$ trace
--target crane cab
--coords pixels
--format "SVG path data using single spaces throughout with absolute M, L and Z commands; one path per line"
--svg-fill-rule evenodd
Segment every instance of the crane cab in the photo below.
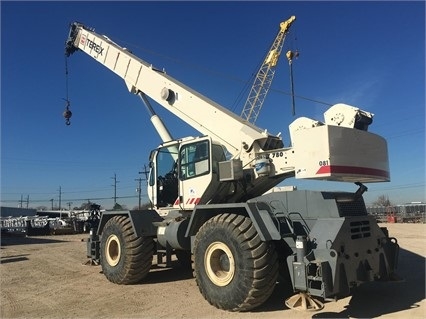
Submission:
M 150 171 L 148 187 L 148 195 L 154 206 L 158 209 L 172 207 L 184 210 L 191 210 L 198 204 L 205 203 L 213 197 L 219 186 L 219 162 L 226 161 L 226 149 L 220 144 L 215 142 L 209 137 L 200 137 L 198 138 L 188 138 L 163 144 L 151 153 L 150 162 Z

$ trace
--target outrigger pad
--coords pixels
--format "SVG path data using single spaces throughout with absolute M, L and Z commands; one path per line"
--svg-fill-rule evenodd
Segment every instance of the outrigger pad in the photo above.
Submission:
M 320 301 L 316 300 L 307 294 L 302 292 L 301 292 L 297 294 L 287 299 L 286 298 L 285 304 L 288 308 L 300 311 L 318 311 L 323 309 L 324 308 L 324 304 Z

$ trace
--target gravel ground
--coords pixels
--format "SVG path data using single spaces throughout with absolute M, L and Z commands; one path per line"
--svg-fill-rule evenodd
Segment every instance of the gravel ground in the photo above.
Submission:
M 86 261 L 86 243 L 82 241 L 87 235 L 62 235 L 31 237 L 4 236 L 1 238 L 0 281 L 1 286 L 0 313 L 1 318 L 219 318 L 347 318 L 426 318 L 425 288 L 426 224 L 395 224 L 380 225 L 388 227 L 391 236 L 396 237 L 401 247 L 398 272 L 405 281 L 382 284 L 374 283 L 357 288 L 352 296 L 337 301 L 327 302 L 322 310 L 317 312 L 302 312 L 286 308 L 284 301 L 290 294 L 278 286 L 269 300 L 262 306 L 254 311 L 245 313 L 233 313 L 217 309 L 208 304 L 200 294 L 190 271 L 179 267 L 168 268 L 158 267 L 155 263 L 144 283 L 128 286 L 115 285 L 109 282 L 100 271 L 100 266 L 83 265 Z

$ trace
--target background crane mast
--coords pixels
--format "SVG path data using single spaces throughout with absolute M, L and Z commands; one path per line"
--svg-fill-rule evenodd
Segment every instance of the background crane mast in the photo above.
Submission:
M 248 97 L 243 108 L 241 115 L 242 118 L 252 123 L 255 123 L 271 85 L 275 72 L 275 66 L 276 66 L 281 53 L 285 38 L 291 25 L 295 21 L 295 16 L 291 16 L 288 20 L 281 22 L 279 31 L 258 72 L 256 76 Z

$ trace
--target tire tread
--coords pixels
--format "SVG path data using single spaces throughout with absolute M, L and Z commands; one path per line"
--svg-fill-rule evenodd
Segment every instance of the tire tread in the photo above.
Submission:
M 109 231 L 108 227 L 115 229 L 118 233 L 122 235 L 123 241 L 122 255 L 123 263 L 120 262 L 116 267 L 110 267 L 102 257 L 104 241 L 101 242 L 101 262 L 103 271 L 106 277 L 112 282 L 125 285 L 134 284 L 141 281 L 148 274 L 152 264 L 154 249 L 154 240 L 149 237 L 138 237 L 135 233 L 131 222 L 128 216 L 119 215 L 111 218 L 105 226 L 104 233 Z
M 193 274 L 196 279 L 197 284 L 201 293 L 208 302 L 218 308 L 230 311 L 247 311 L 256 308 L 265 302 L 270 296 L 274 290 L 278 275 L 279 268 L 277 254 L 272 242 L 262 242 L 252 222 L 248 217 L 236 214 L 225 213 L 216 216 L 207 221 L 200 229 L 194 241 L 194 252 L 198 251 L 196 246 L 201 245 L 206 235 L 212 234 L 219 229 L 224 231 L 233 240 L 235 240 L 239 247 L 243 252 L 245 263 L 250 272 L 245 275 L 248 279 L 244 287 L 238 287 L 235 291 L 232 302 L 213 297 L 209 291 L 210 287 L 204 287 L 203 281 L 196 277 L 201 270 L 197 268 L 197 257 L 195 252 L 193 256 Z

